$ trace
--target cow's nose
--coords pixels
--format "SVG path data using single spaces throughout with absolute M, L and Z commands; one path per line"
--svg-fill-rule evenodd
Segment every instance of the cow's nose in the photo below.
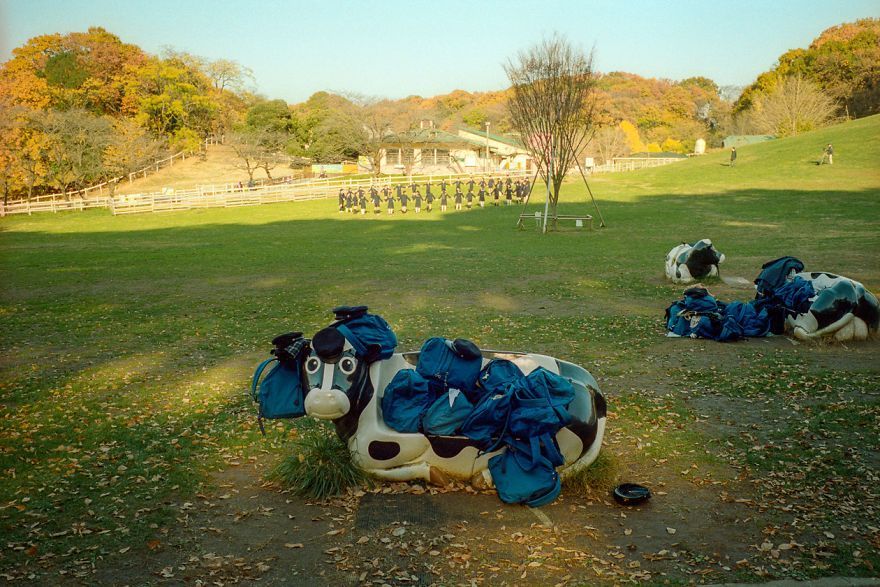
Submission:
M 326 419 L 330 420 L 339 418 L 346 414 L 351 406 L 347 396 L 339 390 L 335 389 L 324 389 L 318 388 L 312 390 L 306 395 L 305 402 L 305 408 L 307 413 L 311 416 L 321 419 Z

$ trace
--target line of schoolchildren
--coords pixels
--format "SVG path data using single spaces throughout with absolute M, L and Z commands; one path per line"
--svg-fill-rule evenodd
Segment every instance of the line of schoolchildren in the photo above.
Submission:
M 447 192 L 448 183 L 446 179 L 439 181 L 440 193 L 437 198 L 432 191 L 432 183 L 429 181 L 424 184 L 425 192 L 423 196 L 418 183 L 412 183 L 408 188 L 401 184 L 396 185 L 394 194 L 389 184 L 379 189 L 374 185 L 369 187 L 369 195 L 362 186 L 356 190 L 340 188 L 338 196 L 339 213 L 344 212 L 366 214 L 368 194 L 373 207 L 374 214 L 379 214 L 382 201 L 386 203 L 388 215 L 393 215 L 395 208 L 395 201 L 400 202 L 401 213 L 407 213 L 409 200 L 413 200 L 414 211 L 419 214 L 424 200 L 428 212 L 432 211 L 435 200 L 439 199 L 441 211 L 446 211 L 450 197 Z M 529 180 L 525 178 L 513 180 L 509 177 L 503 178 L 481 177 L 478 183 L 473 177 L 466 181 L 457 178 L 451 182 L 455 189 L 452 199 L 456 210 L 461 210 L 463 201 L 470 210 L 476 199 L 480 208 L 485 207 L 486 200 L 491 197 L 495 206 L 498 206 L 503 193 L 505 205 L 512 205 L 514 200 L 520 203 L 524 201 L 531 187 Z M 467 185 L 467 193 L 462 193 L 462 183 Z M 476 186 L 480 187 L 476 195 L 474 191 Z

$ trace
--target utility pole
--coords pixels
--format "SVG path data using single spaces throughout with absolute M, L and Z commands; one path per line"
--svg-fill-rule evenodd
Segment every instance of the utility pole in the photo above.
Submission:
M 488 171 L 489 169 L 489 130 L 490 122 L 486 120 L 485 124 L 486 140 L 486 149 L 485 166 L 485 170 Z

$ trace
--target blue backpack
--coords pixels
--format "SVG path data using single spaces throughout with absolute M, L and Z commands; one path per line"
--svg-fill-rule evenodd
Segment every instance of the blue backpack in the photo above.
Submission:
M 482 391 L 482 395 L 502 393 L 513 383 L 522 380 L 525 376 L 516 364 L 506 359 L 491 359 L 481 371 L 478 378 L 477 385 Z
M 792 272 L 797 273 L 803 271 L 805 265 L 798 259 L 790 256 L 787 256 L 763 263 L 761 272 L 754 282 L 756 285 L 756 298 L 767 297 L 772 296 L 775 291 L 786 283 L 788 277 Z
M 438 388 L 413 369 L 403 369 L 398 371 L 385 388 L 381 404 L 384 421 L 390 427 L 399 432 L 408 433 L 419 433 L 422 416 L 435 401 Z
M 513 408 L 511 412 L 508 430 L 511 435 L 520 438 L 536 437 L 549 434 L 554 434 L 570 422 L 572 418 L 566 408 L 573 401 L 575 393 L 572 384 L 566 379 L 543 368 L 539 367 L 513 386 Z
M 253 400 L 258 403 L 258 421 L 261 431 L 265 433 L 262 422 L 263 419 L 279 419 L 296 418 L 305 415 L 303 381 L 301 366 L 309 347 L 309 340 L 302 337 L 300 332 L 277 336 L 273 341 L 276 348 L 271 352 L 275 356 L 260 363 L 252 377 L 251 392 Z M 277 362 L 261 382 L 260 378 L 267 367 L 273 362 Z
M 506 503 L 522 503 L 531 507 L 539 507 L 555 500 L 561 491 L 561 482 L 556 467 L 562 465 L 564 460 L 553 439 L 548 443 L 527 443 L 520 441 L 508 440 L 506 451 L 489 459 L 489 468 L 500 499 Z
M 397 345 L 397 338 L 386 321 L 380 316 L 367 313 L 367 306 L 340 306 L 333 309 L 337 321 L 330 325 L 336 328 L 351 344 L 355 351 L 357 357 L 370 363 L 379 360 L 387 359 L 392 356 Z
M 447 392 L 438 397 L 425 413 L 422 418 L 422 429 L 425 434 L 438 435 L 452 435 L 457 434 L 461 426 L 473 410 L 473 406 L 464 393 L 457 390 Z
M 474 408 L 461 427 L 461 433 L 474 441 L 480 449 L 487 452 L 493 450 L 499 445 L 507 431 L 512 407 L 513 388 L 508 386 L 508 389 L 498 393 L 485 395 Z
M 474 392 L 482 364 L 482 355 L 478 347 L 470 341 L 463 339 L 457 339 L 453 341 L 440 337 L 428 338 L 421 348 L 417 368 L 418 372 L 427 378 L 433 379 L 442 383 L 447 387 L 459 389 L 469 394 Z

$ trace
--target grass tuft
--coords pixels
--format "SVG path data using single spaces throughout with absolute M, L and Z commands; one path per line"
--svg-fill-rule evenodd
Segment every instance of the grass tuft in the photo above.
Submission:
M 566 491 L 574 493 L 601 492 L 610 491 L 617 481 L 619 468 L 615 457 L 607 451 L 600 453 L 595 461 L 589 467 L 582 467 L 567 473 L 563 473 L 563 485 Z
M 309 430 L 292 443 L 293 454 L 283 459 L 269 475 L 269 479 L 291 489 L 298 495 L 321 499 L 340 494 L 349 488 L 368 483 L 367 475 L 352 461 L 350 451 L 336 435 L 322 427 Z

